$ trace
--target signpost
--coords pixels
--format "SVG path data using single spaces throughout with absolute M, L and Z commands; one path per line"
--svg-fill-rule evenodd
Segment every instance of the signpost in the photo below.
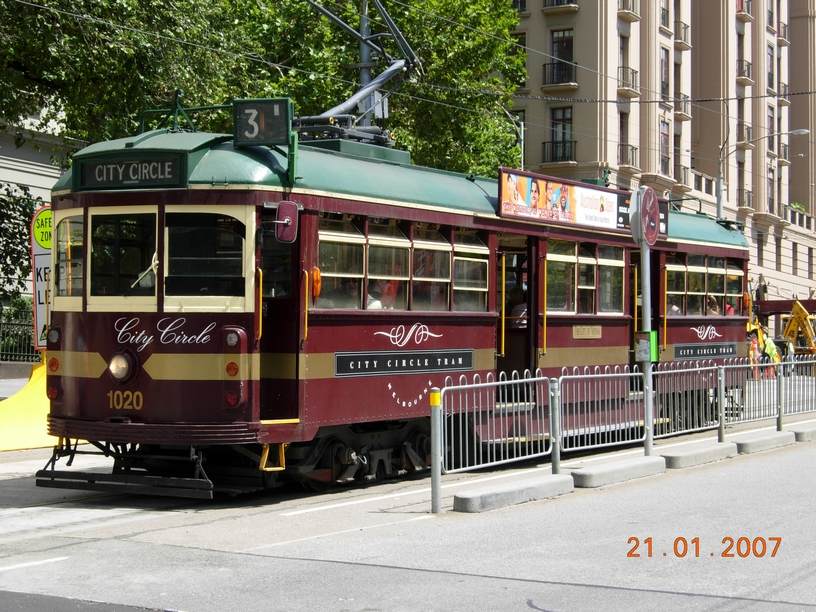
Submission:
M 49 304 L 49 285 L 51 270 L 52 217 L 50 206 L 44 206 L 35 211 L 31 225 L 31 243 L 32 271 L 34 306 L 34 348 L 38 350 L 45 350 L 47 341 Z
M 654 409 L 652 391 L 653 385 L 652 362 L 657 360 L 657 339 L 651 328 L 651 295 L 650 248 L 658 239 L 659 215 L 657 196 L 651 187 L 640 187 L 633 195 L 630 210 L 630 223 L 633 239 L 641 250 L 642 290 L 642 329 L 637 335 L 636 359 L 642 362 L 644 374 L 644 427 L 645 431 L 644 452 L 646 456 L 652 455 L 653 439 L 653 415 Z

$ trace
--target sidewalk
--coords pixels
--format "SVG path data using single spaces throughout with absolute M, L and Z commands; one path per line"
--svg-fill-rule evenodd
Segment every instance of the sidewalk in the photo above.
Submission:
M 28 382 L 28 378 L 12 378 L 10 379 L 0 379 L 0 401 L 7 399 L 22 389 Z

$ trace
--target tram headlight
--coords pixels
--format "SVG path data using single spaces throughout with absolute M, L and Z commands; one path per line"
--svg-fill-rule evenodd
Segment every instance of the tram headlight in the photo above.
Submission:
M 239 335 L 235 332 L 229 332 L 226 336 L 226 344 L 230 347 L 234 347 L 238 344 L 239 340 Z
M 108 366 L 109 373 L 118 381 L 121 381 L 127 378 L 131 370 L 131 366 L 130 362 L 124 354 L 115 354 L 111 359 Z
M 54 344 L 58 342 L 60 337 L 59 331 L 55 329 L 51 329 L 48 333 L 47 338 L 50 343 Z

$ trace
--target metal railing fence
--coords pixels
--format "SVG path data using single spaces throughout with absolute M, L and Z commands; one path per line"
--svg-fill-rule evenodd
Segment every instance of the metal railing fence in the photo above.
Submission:
M 712 362 L 696 361 L 694 362 L 672 362 L 660 363 L 653 369 L 654 403 L 655 408 L 654 433 L 655 438 L 711 429 L 718 428 L 718 417 L 716 408 L 717 386 L 717 369 Z
M 463 472 L 531 458 L 551 456 L 553 474 L 560 474 L 560 452 L 580 451 L 645 441 L 644 374 L 626 367 L 565 369 L 559 379 L 543 377 L 542 373 L 506 376 L 482 382 L 477 375 L 470 384 L 463 374 L 456 385 L 449 376 L 444 389 L 431 391 L 432 475 L 432 512 L 439 512 L 441 473 Z M 784 415 L 816 411 L 816 355 L 790 356 L 777 363 L 766 359 L 728 359 L 717 366 L 713 361 L 671 362 L 652 365 L 654 415 L 652 425 L 655 438 L 718 429 L 718 442 L 724 442 L 726 425 L 776 418 L 778 431 L 783 430 Z
M 645 440 L 643 390 L 643 374 L 636 370 L 631 372 L 628 367 L 574 369 L 571 373 L 565 372 L 557 381 L 559 393 L 559 419 L 560 447 L 565 451 L 576 451 L 631 443 Z
M 0 361 L 38 362 L 41 358 L 39 353 L 34 347 L 34 338 L 33 321 L 0 321 Z
M 502 374 L 497 382 L 490 377 L 482 383 L 477 375 L 472 384 L 461 384 L 465 378 L 460 376 L 460 386 L 450 386 L 450 376 L 441 394 L 443 440 L 448 441 L 448 452 L 444 453 L 443 468 L 446 474 L 498 465 L 522 459 L 545 456 L 550 453 L 551 420 L 549 379 L 539 376 L 533 377 L 528 370 L 521 378 L 516 371 L 510 379 Z

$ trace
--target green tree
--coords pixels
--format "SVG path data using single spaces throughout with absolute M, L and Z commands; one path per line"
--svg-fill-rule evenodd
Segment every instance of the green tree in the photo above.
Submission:
M 298 115 L 319 114 L 350 96 L 358 88 L 359 72 L 350 66 L 359 61 L 357 42 L 301 0 L 44 0 L 38 5 L 12 0 L 0 0 L 0 118 L 11 124 L 47 108 L 46 120 L 58 118 L 65 128 L 64 135 L 94 142 L 136 133 L 140 114 L 145 109 L 168 107 L 176 87 L 186 91 L 185 106 L 220 104 L 235 98 L 286 96 L 293 98 Z M 515 128 L 502 109 L 511 106 L 514 84 L 524 80 L 524 56 L 515 52 L 509 34 L 519 19 L 507 0 L 410 0 L 406 3 L 390 0 L 387 7 L 421 60 L 424 72 L 415 74 L 390 100 L 390 117 L 383 126 L 393 131 L 398 147 L 410 150 L 416 163 L 457 171 L 494 174 L 498 164 L 511 165 L 518 156 Z M 324 4 L 354 28 L 359 24 L 359 0 Z M 199 129 L 230 130 L 230 116 L 214 113 L 203 119 Z M 377 32 L 386 30 L 378 16 L 372 11 L 372 29 Z M 375 74 L 386 65 L 381 58 Z
M 17 296 L 26 288 L 26 283 L 31 279 L 30 226 L 34 210 L 43 204 L 42 198 L 32 198 L 29 190 L 25 186 L 0 183 L 0 211 L 2 211 L 2 223 L 0 223 L 0 278 L 0 300 L 7 300 Z

